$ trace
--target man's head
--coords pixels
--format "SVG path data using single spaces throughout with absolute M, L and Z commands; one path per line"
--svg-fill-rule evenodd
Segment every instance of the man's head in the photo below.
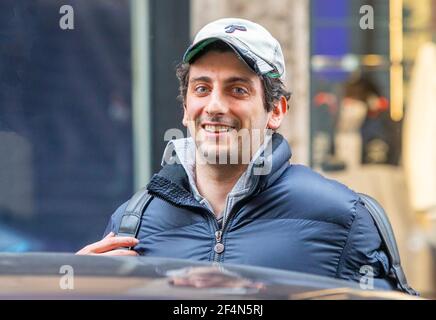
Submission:
M 279 43 L 263 27 L 250 21 L 239 19 L 221 19 L 207 25 L 198 33 L 193 42 L 184 55 L 184 61 L 177 67 L 177 73 L 180 83 L 180 96 L 184 106 L 184 124 L 195 138 L 198 150 L 205 154 L 229 153 L 236 148 L 241 160 L 241 152 L 248 151 L 250 158 L 263 141 L 265 129 L 277 130 L 286 112 L 290 93 L 286 91 L 282 81 L 285 73 L 284 60 Z M 241 141 L 248 138 L 250 142 L 249 147 L 241 145 Z

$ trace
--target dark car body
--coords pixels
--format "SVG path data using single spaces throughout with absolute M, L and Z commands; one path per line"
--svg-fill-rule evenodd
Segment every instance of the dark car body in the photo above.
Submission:
M 235 265 L 203 263 L 176 259 L 141 257 L 123 257 L 79 256 L 71 254 L 47 253 L 26 253 L 22 254 L 4 253 L 0 255 L 0 299 L 165 299 L 169 300 L 188 299 L 235 299 L 239 300 L 274 299 L 285 300 L 292 299 L 409 299 L 414 298 L 398 292 L 388 291 L 362 290 L 359 283 L 350 282 L 307 274 L 257 267 Z

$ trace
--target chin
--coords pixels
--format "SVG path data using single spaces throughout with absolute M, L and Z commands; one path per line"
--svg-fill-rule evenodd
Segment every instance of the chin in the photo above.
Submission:
M 239 159 L 238 152 L 237 148 L 233 149 L 227 144 L 222 144 L 220 145 L 215 143 L 209 142 L 204 142 L 198 149 L 201 155 L 203 155 L 203 161 L 205 161 L 209 164 L 220 164 L 224 165 L 229 164 L 235 164 L 239 162 L 238 159 Z

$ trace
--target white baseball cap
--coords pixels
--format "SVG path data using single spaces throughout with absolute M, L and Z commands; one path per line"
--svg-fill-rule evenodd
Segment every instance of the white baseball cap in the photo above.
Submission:
M 258 24 L 248 20 L 236 18 L 223 18 L 210 23 L 203 27 L 196 35 L 193 42 L 186 51 L 183 57 L 183 62 L 188 63 L 200 52 L 210 44 L 216 41 L 222 41 L 229 45 L 242 60 L 253 70 L 260 75 L 265 75 L 272 78 L 280 78 L 283 82 L 285 79 L 285 66 L 283 54 L 279 43 L 265 28 Z

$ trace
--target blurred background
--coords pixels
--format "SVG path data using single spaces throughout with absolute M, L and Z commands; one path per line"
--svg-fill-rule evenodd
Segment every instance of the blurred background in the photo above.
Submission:
M 436 295 L 436 0 L 158 0 L 69 0 L 61 3 L 54 0 L 1 0 L 0 5 L 0 252 L 47 251 L 72 252 L 100 238 L 113 211 L 139 189 L 160 166 L 161 156 L 168 139 L 164 134 L 170 128 L 181 128 L 182 108 L 176 99 L 178 86 L 175 69 L 194 34 L 205 24 L 218 18 L 232 16 L 253 20 L 265 26 L 281 43 L 287 62 L 287 86 L 293 92 L 290 111 L 281 130 L 293 149 L 292 163 L 303 163 L 329 177 L 343 182 L 356 191 L 372 195 L 383 205 L 394 227 L 405 271 L 411 285 L 428 296 Z

